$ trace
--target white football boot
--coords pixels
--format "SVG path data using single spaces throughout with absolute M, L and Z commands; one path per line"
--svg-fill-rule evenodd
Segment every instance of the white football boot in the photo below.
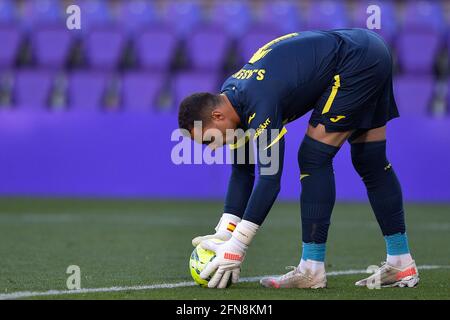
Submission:
M 414 260 L 404 268 L 400 268 L 390 265 L 384 261 L 381 266 L 375 273 L 368 277 L 355 283 L 356 286 L 362 286 L 373 287 L 379 285 L 379 287 L 414 287 L 418 284 L 419 280 L 419 274 Z
M 298 267 L 291 267 L 287 267 L 287 269 L 294 269 L 289 272 L 281 276 L 277 277 L 267 277 L 260 280 L 261 285 L 268 288 L 310 288 L 312 289 L 325 288 L 327 284 L 326 275 L 325 271 L 320 271 L 313 275 L 309 270 L 304 271 L 300 271 Z

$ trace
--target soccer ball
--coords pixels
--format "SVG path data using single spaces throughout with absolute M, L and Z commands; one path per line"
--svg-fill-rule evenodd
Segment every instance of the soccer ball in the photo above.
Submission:
M 209 281 L 211 277 L 205 280 L 200 277 L 200 274 L 207 264 L 215 258 L 216 256 L 214 252 L 209 250 L 203 249 L 199 244 L 193 251 L 190 257 L 189 265 L 190 271 L 192 277 L 196 283 L 203 287 L 207 287 Z

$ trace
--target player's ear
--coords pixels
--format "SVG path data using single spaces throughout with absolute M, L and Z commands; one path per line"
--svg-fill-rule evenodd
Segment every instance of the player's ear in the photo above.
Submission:
M 212 120 L 217 121 L 223 120 L 225 118 L 223 113 L 221 111 L 217 110 L 213 110 L 211 114 L 211 116 Z

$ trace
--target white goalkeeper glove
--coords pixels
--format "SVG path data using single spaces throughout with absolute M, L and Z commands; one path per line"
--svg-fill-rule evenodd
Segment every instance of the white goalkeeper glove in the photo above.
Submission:
M 201 272 L 200 277 L 207 280 L 214 272 L 214 274 L 208 283 L 208 288 L 226 288 L 231 276 L 232 283 L 237 283 L 239 279 L 241 265 L 245 257 L 245 253 L 255 234 L 259 227 L 259 226 L 249 221 L 243 220 L 238 225 L 229 240 L 225 242 L 216 242 L 213 240 L 207 240 L 201 243 L 201 247 L 205 249 L 210 250 L 216 253 L 216 257 L 206 265 L 203 271 Z
M 204 241 L 211 239 L 218 239 L 224 241 L 230 240 L 232 234 L 235 229 L 237 225 L 242 219 L 237 216 L 230 214 L 224 213 L 219 221 L 219 222 L 215 228 L 216 233 L 211 235 L 199 236 L 192 240 L 192 245 L 195 247 Z

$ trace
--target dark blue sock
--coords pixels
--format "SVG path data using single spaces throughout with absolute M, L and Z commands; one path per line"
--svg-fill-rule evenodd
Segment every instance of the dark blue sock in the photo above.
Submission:
M 368 197 L 377 220 L 384 236 L 388 236 L 400 233 L 401 234 L 405 233 L 404 213 L 402 195 L 400 184 L 394 171 L 386 156 L 386 141 L 377 141 L 379 142 L 357 143 L 351 145 L 352 162 L 356 170 L 362 178 L 367 190 Z
M 307 136 L 305 136 L 298 153 L 298 160 L 301 173 L 301 184 L 302 188 L 300 201 L 301 205 L 302 229 L 302 237 L 303 243 L 308 244 L 310 243 L 321 244 L 326 242 L 329 228 L 331 215 L 335 201 L 335 185 L 332 161 L 339 148 L 319 142 Z

